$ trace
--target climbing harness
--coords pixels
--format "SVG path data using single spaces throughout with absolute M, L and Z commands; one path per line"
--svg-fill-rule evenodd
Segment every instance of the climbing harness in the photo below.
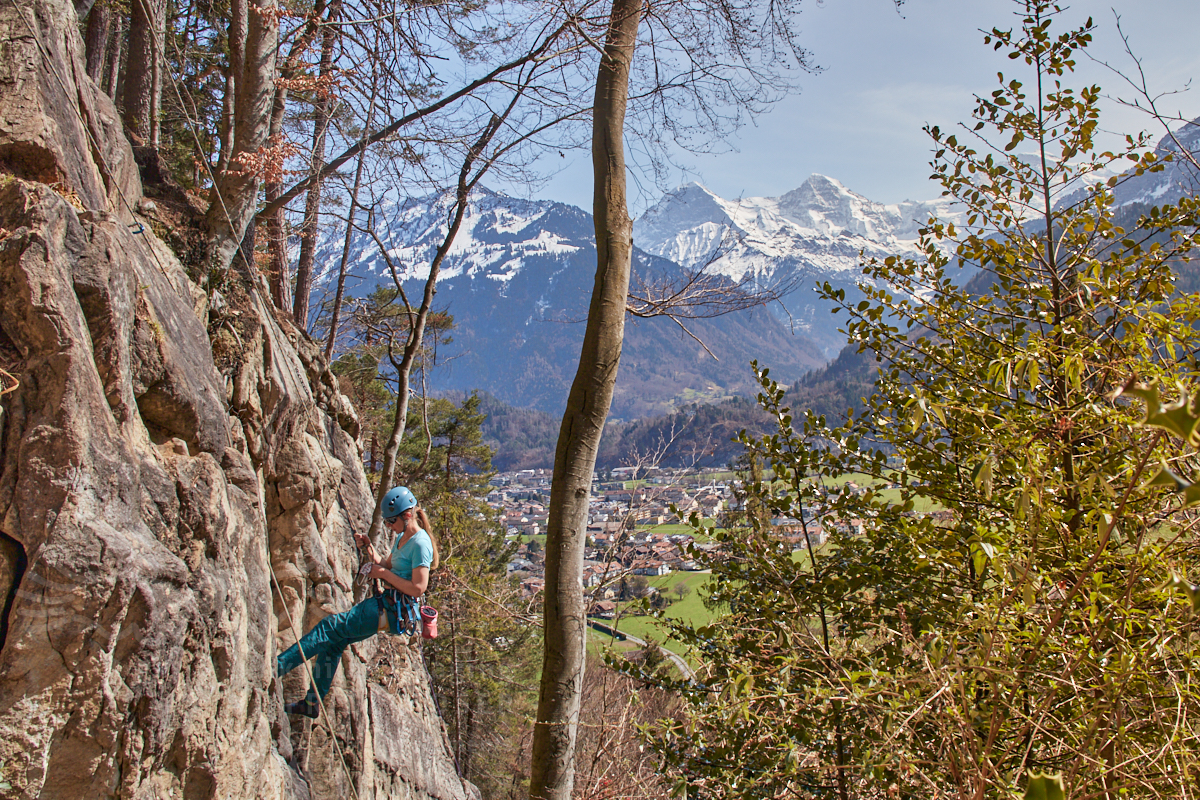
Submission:
M 376 597 L 381 613 L 387 616 L 389 631 L 395 634 L 414 635 L 421 629 L 420 610 L 420 598 L 415 598 L 395 589 L 386 589 Z
M 355 579 L 355 585 L 363 587 L 370 585 L 379 606 L 381 631 L 385 628 L 392 634 L 413 636 L 419 632 L 423 639 L 437 639 L 437 610 L 431 606 L 423 604 L 424 595 L 414 598 L 394 588 L 386 588 L 380 593 L 379 582 L 369 578 L 375 563 L 368 558 L 366 550 L 358 544 L 358 537 L 354 536 L 356 548 L 362 562 Z M 398 510 L 402 513 L 417 504 L 411 492 L 406 487 L 398 487 L 388 492 L 383 502 L 384 507 L 391 511 Z M 431 572 L 426 590 L 431 591 L 436 587 L 437 576 Z

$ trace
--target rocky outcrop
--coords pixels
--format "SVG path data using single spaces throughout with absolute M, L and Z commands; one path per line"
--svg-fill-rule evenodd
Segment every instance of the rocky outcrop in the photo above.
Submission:
M 294 639 L 293 632 L 353 603 L 355 556 L 348 532 L 368 524 L 373 499 L 361 465 L 357 418 L 310 341 L 275 317 L 255 276 L 231 275 L 220 287 L 219 303 L 201 293 L 144 217 L 135 161 L 109 101 L 85 76 L 73 7 L 67 0 L 39 0 L 0 8 L 0 257 L 0 365 L 21 382 L 0 404 L 0 795 L 24 798 L 135 798 L 470 797 L 474 789 L 457 779 L 418 653 L 382 636 L 349 650 L 329 701 L 329 721 L 292 723 L 282 713 L 283 686 L 273 675 L 274 655 Z M 304 691 L 299 673 L 287 680 L 288 694 Z

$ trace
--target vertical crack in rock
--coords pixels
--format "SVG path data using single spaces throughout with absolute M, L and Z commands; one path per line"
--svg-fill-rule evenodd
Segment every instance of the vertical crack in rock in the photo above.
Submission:
M 0 650 L 3 649 L 9 627 L 9 617 L 19 587 L 27 566 L 27 561 L 24 549 L 19 542 L 0 531 L 0 597 L 3 597 L 3 606 L 0 610 Z

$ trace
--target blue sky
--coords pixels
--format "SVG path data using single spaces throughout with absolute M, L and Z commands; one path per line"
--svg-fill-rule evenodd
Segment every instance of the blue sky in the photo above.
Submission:
M 997 70 L 1018 79 L 1021 66 L 984 45 L 979 30 L 1016 25 L 1012 0 L 908 0 L 898 14 L 889 0 L 808 0 L 799 19 L 804 41 L 825 71 L 800 77 L 800 90 L 729 140 L 734 152 L 708 156 L 679 155 L 690 169 L 671 173 L 670 185 L 697 180 L 724 197 L 779 195 L 799 186 L 812 172 L 829 175 L 859 194 L 882 203 L 936 198 L 940 188 L 928 181 L 930 146 L 921 126 L 928 123 L 947 128 L 970 117 L 973 95 L 995 89 Z M 1200 0 L 1075 0 L 1057 29 L 1080 24 L 1090 15 L 1098 26 L 1089 54 L 1131 72 L 1133 66 L 1118 36 L 1113 8 L 1155 91 L 1183 90 L 1193 77 L 1200 79 L 1200 50 L 1194 40 L 1200 25 Z M 588 208 L 591 200 L 590 160 L 583 151 L 568 154 L 568 166 L 537 193 L 538 198 L 559 200 Z M 1162 130 L 1153 119 L 1109 102 L 1101 119 L 1102 128 L 1123 134 L 1147 129 L 1157 138 Z M 1075 85 L 1098 82 L 1108 94 L 1129 99 L 1134 93 L 1103 68 L 1081 58 Z M 633 175 L 631 202 L 635 216 L 656 200 L 661 191 L 645 178 Z M 1200 117 L 1199 86 L 1165 101 L 1164 110 Z

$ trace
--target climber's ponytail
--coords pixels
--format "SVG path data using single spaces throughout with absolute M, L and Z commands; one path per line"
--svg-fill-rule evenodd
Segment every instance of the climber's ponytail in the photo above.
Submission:
M 436 539 L 432 534 L 430 522 L 426 512 L 421 506 L 415 509 L 418 523 L 423 530 L 429 535 L 433 551 L 433 556 L 430 570 L 436 569 L 439 565 L 440 558 L 438 546 Z

